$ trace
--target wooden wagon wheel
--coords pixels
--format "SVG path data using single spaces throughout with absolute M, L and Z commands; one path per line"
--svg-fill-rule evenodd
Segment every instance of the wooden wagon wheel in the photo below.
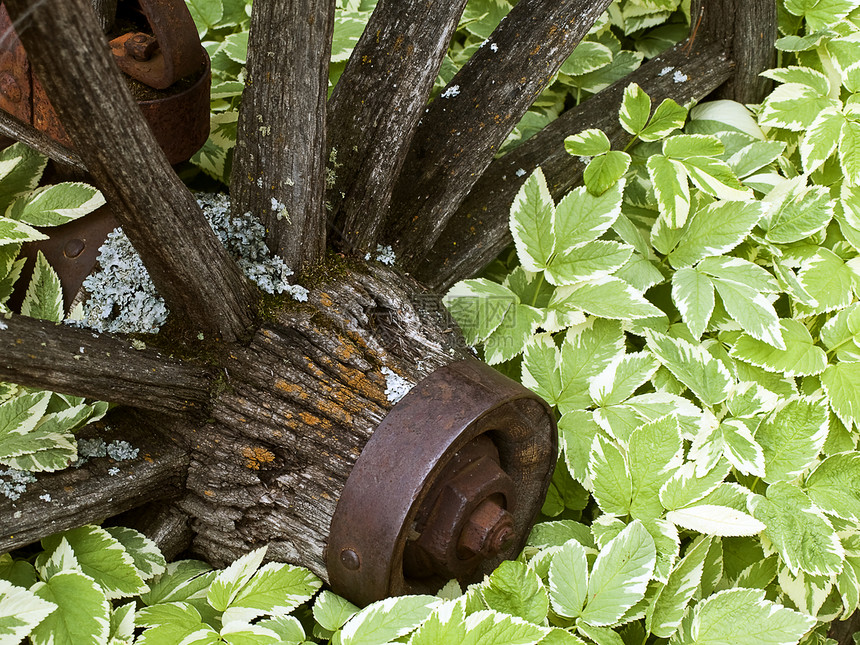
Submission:
M 5 0 L 31 61 L 77 151 L 73 155 L 9 118 L 2 119 L 5 131 L 64 161 L 84 166 L 102 190 L 179 323 L 173 341 L 178 359 L 152 349 L 136 350 L 127 338 L 61 327 L 14 315 L 0 326 L 0 379 L 128 405 L 118 431 L 147 442 L 151 459 L 117 480 L 92 467 L 45 477 L 15 505 L 3 503 L 0 525 L 4 550 L 70 526 L 103 518 L 169 494 L 180 500 L 172 512 L 154 513 L 146 531 L 181 550 L 189 517 L 196 551 L 219 565 L 261 544 L 269 544 L 269 556 L 308 567 L 326 580 L 359 572 L 366 554 L 349 545 L 351 521 L 343 528 L 337 503 L 356 504 L 348 479 L 366 472 L 364 449 L 373 469 L 377 429 L 387 434 L 418 400 L 458 422 L 422 457 L 414 479 L 404 486 L 381 581 L 368 595 L 347 591 L 359 601 L 409 590 L 450 573 L 468 579 L 483 566 L 470 553 L 484 557 L 488 568 L 523 542 L 555 462 L 553 422 L 542 403 L 482 368 L 463 366 L 470 355 L 432 294 L 404 270 L 437 289 L 473 273 L 507 243 L 507 207 L 522 182 L 511 169 L 543 167 L 556 194 L 565 191 L 581 175 L 581 165 L 563 151 L 563 137 L 587 127 L 602 127 L 622 146 L 626 141 L 614 118 L 624 85 L 637 81 L 654 99 L 699 100 L 733 77 L 732 96 L 753 101 L 749 79 L 768 64 L 776 15 L 773 1 L 709 0 L 695 42 L 673 48 L 559 119 L 508 155 L 494 158 L 501 144 L 610 0 L 521 0 L 491 37 L 497 48 L 481 48 L 452 81 L 460 94 L 427 106 L 428 96 L 466 1 L 380 0 L 331 100 L 326 99 L 334 0 L 274 0 L 254 3 L 249 45 L 248 82 L 242 102 L 231 192 L 235 210 L 258 213 L 267 227 L 270 247 L 313 282 L 308 301 L 267 309 L 208 227 L 193 196 L 177 177 L 152 138 L 109 54 L 89 0 Z M 438 501 L 456 493 L 470 469 L 482 469 L 488 482 L 451 516 Z M 397 271 L 361 259 L 379 243 L 392 244 L 399 259 Z M 326 210 L 326 162 L 334 151 L 340 164 Z M 455 406 L 442 395 L 446 376 L 461 379 Z M 658 73 L 669 65 L 690 79 L 680 87 Z M 47 509 L 35 499 L 45 491 L 61 502 Z M 391 393 L 397 388 L 415 389 L 398 404 Z M 326 253 L 327 242 L 346 257 Z

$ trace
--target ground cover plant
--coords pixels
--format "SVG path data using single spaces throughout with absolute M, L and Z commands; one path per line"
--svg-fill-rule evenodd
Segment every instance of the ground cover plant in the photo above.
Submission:
M 852 1 L 821 6 L 788 1 L 781 7 L 780 67 L 765 74 L 778 85 L 761 106 L 750 108 L 724 100 L 688 108 L 668 99 L 656 105 L 637 84 L 626 87 L 618 121 L 634 140 L 625 150 L 613 150 L 605 133 L 589 129 L 567 139 L 567 151 L 587 164 L 583 185 L 554 200 L 541 169 L 531 173 L 510 208 L 510 228 L 516 245 L 476 279 L 460 282 L 445 299 L 466 337 L 488 361 L 542 395 L 558 412 L 562 455 L 541 517 L 523 554 L 465 591 L 452 582 L 437 595 L 391 598 L 360 609 L 324 589 L 308 570 L 263 561 L 264 550 L 254 551 L 220 572 L 192 559 L 167 564 L 152 542 L 131 528 L 86 526 L 44 539 L 39 548 L 0 559 L 0 642 L 137 643 L 471 643 L 826 643 L 831 622 L 851 616 L 860 602 L 860 492 L 857 488 L 860 356 L 857 304 L 860 213 L 856 60 L 860 60 L 860 19 Z M 5 397 L 18 402 L 15 432 L 29 436 L 68 408 L 91 404 L 9 389 Z M 636 30 L 672 18 L 678 3 L 616 4 L 591 42 L 600 43 L 600 30 Z M 58 298 L 49 267 L 28 291 L 27 305 Z M 198 163 L 216 177 L 229 164 L 229 143 Z M 576 102 L 590 85 L 571 81 L 561 92 Z M 38 200 L 28 197 L 5 219 L 36 224 L 15 212 Z M 465 48 L 481 43 L 477 25 L 460 44 Z M 552 110 L 538 109 L 532 119 L 552 118 Z M 209 14 L 214 34 L 221 19 Z

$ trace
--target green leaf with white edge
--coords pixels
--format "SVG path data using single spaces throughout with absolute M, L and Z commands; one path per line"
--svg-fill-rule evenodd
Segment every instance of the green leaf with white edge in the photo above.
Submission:
M 580 310 L 598 317 L 619 320 L 658 317 L 664 316 L 663 312 L 650 303 L 642 294 L 620 279 L 611 277 L 604 277 L 577 285 L 560 287 L 554 295 L 550 305 L 562 310 Z
M 148 589 L 134 566 L 134 561 L 119 541 L 112 537 L 106 530 L 94 525 L 87 525 L 45 538 L 41 541 L 46 558 L 59 546 L 62 539 L 67 540 L 71 547 L 83 573 L 91 578 L 103 588 L 108 600 L 136 595 Z
M 819 304 L 814 307 L 807 307 L 800 304 L 796 304 L 796 312 L 802 315 L 810 315 L 829 312 L 846 307 L 853 301 L 852 294 L 856 278 L 854 271 L 838 256 L 827 248 L 821 247 L 813 256 L 802 265 L 798 278 L 802 286 Z
M 538 168 L 529 177 L 519 190 L 512 205 L 510 215 L 510 227 L 521 264 L 527 271 L 537 271 L 545 269 L 555 249 L 553 232 L 556 215 L 556 209 L 542 170 Z
M 588 129 L 566 138 L 564 142 L 565 149 L 570 155 L 590 157 L 603 154 L 609 152 L 611 148 L 610 142 L 604 131 L 597 129 Z
M 522 353 L 535 332 L 544 320 L 546 314 L 543 310 L 523 304 L 515 304 L 506 312 L 504 320 L 484 342 L 484 359 L 490 366 L 509 360 Z
M 820 340 L 831 353 L 835 353 L 835 357 L 840 361 L 853 362 L 860 361 L 860 345 L 858 345 L 860 329 L 860 303 L 855 303 L 839 311 L 829 319 L 820 331 Z
M 135 602 L 131 601 L 117 607 L 111 611 L 110 622 L 110 626 L 109 645 L 120 645 L 133 642 L 134 638 L 135 624 Z
M 780 400 L 779 396 L 757 383 L 743 380 L 732 392 L 727 402 L 730 415 L 737 417 L 752 417 L 769 413 L 776 408 Z
M 233 61 L 242 65 L 246 65 L 247 60 L 248 40 L 249 32 L 244 31 L 228 35 L 225 39 L 220 49 L 229 58 Z
M 43 240 L 48 239 L 48 236 L 44 234 L 24 223 L 9 219 L 0 216 L 0 245 Z
M 25 470 L 29 472 L 51 472 L 68 467 L 77 457 L 77 444 L 72 434 L 58 429 L 56 423 L 52 423 L 57 416 L 53 414 L 44 417 L 37 428 L 25 434 L 14 432 L 0 436 L 0 462 L 19 470 Z
M 217 573 L 206 563 L 194 560 L 181 560 L 168 564 L 165 572 L 149 582 L 150 591 L 140 596 L 141 601 L 146 605 L 188 600 L 190 598 L 204 598 L 210 582 Z
M 408 642 L 412 645 L 437 645 L 443 643 L 462 643 L 466 637 L 466 616 L 465 603 L 453 600 L 438 604 L 429 616 L 411 636 Z
M 67 571 L 55 575 L 46 582 L 39 582 L 31 588 L 32 592 L 42 600 L 54 604 L 57 608 L 35 627 L 30 637 L 33 645 L 103 645 L 108 639 L 110 623 L 110 606 L 100 586 L 91 578 L 77 571 Z
M 725 309 L 728 313 L 742 328 L 745 332 L 754 338 L 782 350 L 786 349 L 779 318 L 773 306 L 765 295 L 743 283 L 714 277 L 713 281 Z
M 0 151 L 0 213 L 4 213 L 16 196 L 32 191 L 37 187 L 47 164 L 48 159 L 23 143 L 18 142 Z
M 727 398 L 734 380 L 725 365 L 709 353 L 701 346 L 692 344 L 682 339 L 676 339 L 656 332 L 646 331 L 647 345 L 660 361 L 665 366 L 706 405 L 715 406 Z
M 223 641 L 217 631 L 208 625 L 205 625 L 188 635 L 180 641 L 178 645 L 222 645 Z
M 55 574 L 65 571 L 81 571 L 80 565 L 69 542 L 63 537 L 60 542 L 49 558 L 37 560 L 36 564 L 39 576 L 43 581 L 47 581 Z
M 777 141 L 754 141 L 736 152 L 726 161 L 737 177 L 744 178 L 749 176 L 774 162 L 785 151 L 786 143 Z
M 610 241 L 593 241 L 580 246 L 572 248 L 555 255 L 545 273 L 547 281 L 556 286 L 571 285 L 584 280 L 591 280 L 608 276 L 620 269 L 631 257 L 633 250 L 631 246 Z
M 279 645 L 283 642 L 276 632 L 259 625 L 244 624 L 237 622 L 232 622 L 224 625 L 221 629 L 219 634 L 222 640 L 229 645 Z
M 643 91 L 639 85 L 632 83 L 625 88 L 619 113 L 619 121 L 623 129 L 634 136 L 639 134 L 646 126 L 650 115 L 651 107 L 651 100 L 647 93 Z
M 632 481 L 632 497 L 630 511 L 631 517 L 644 520 L 656 519 L 662 515 L 663 509 L 659 499 L 659 491 L 682 463 L 682 442 L 677 419 L 670 414 L 657 420 L 642 425 L 630 435 L 628 447 L 628 466 Z
M 155 543 L 145 535 L 131 528 L 116 526 L 114 527 L 106 527 L 105 530 L 115 539 L 120 542 L 126 551 L 132 558 L 135 566 L 143 580 L 148 580 L 155 576 L 165 572 L 166 568 L 165 558 Z
M 830 83 L 825 75 L 818 71 L 809 67 L 793 66 L 784 67 L 767 70 L 761 73 L 760 76 L 782 83 L 795 83 L 806 86 L 815 91 L 818 95 L 825 96 L 831 92 Z
M 860 182 L 860 123 L 849 120 L 843 126 L 840 139 L 838 145 L 838 154 L 846 182 L 850 185 L 857 186 Z
M 466 635 L 461 641 L 452 641 L 467 645 L 537 645 L 549 633 L 550 629 L 526 622 L 513 616 L 490 610 L 483 610 L 471 614 L 465 619 Z
M 609 406 L 621 403 L 630 397 L 635 391 L 652 377 L 659 365 L 651 354 L 647 352 L 639 352 L 631 354 L 619 355 L 599 374 L 590 381 L 589 392 L 592 399 L 597 406 Z
M 804 484 L 805 491 L 811 500 L 825 512 L 835 516 L 855 523 L 860 521 L 860 452 L 846 452 L 832 455 L 823 460 L 808 476 Z
M 666 137 L 675 130 L 683 128 L 687 118 L 687 109 L 679 105 L 673 99 L 665 99 L 657 108 L 654 113 L 648 124 L 639 134 L 640 139 L 647 142 L 657 141 Z
M 730 471 L 730 465 L 727 460 L 722 459 L 703 475 L 697 475 L 694 462 L 684 462 L 662 486 L 659 492 L 660 504 L 668 511 L 675 510 L 694 503 L 698 501 L 717 488 L 725 479 Z
M 593 626 L 610 626 L 620 619 L 624 613 L 644 597 L 648 582 L 653 572 L 656 561 L 656 550 L 653 538 L 638 520 L 628 525 L 619 535 L 612 539 L 598 555 L 589 577 L 586 604 L 581 616 L 582 621 Z
M 619 633 L 609 627 L 601 627 L 593 626 L 579 619 L 576 624 L 577 632 L 581 634 L 597 645 L 624 645 L 624 641 Z
M 774 211 L 767 216 L 766 221 L 762 223 L 765 230 L 765 237 L 768 241 L 778 244 L 786 244 L 801 241 L 827 226 L 833 216 L 833 203 L 826 187 L 815 186 L 808 189 L 801 186 L 788 194 L 785 200 L 778 204 Z
M 54 322 L 59 322 L 64 318 L 62 288 L 59 277 L 48 262 L 43 253 L 39 250 L 31 279 L 21 306 L 22 315 Z
M 51 394 L 46 392 L 36 392 L 18 396 L 0 404 L 0 437 L 12 433 L 24 434 L 34 429 L 46 410 L 51 398 Z
M 756 442 L 762 447 L 765 459 L 765 481 L 769 483 L 792 480 L 809 468 L 815 463 L 827 437 L 829 429 L 829 411 L 822 400 L 800 397 L 787 402 L 773 413 L 760 424 L 755 435 Z
M 34 595 L 31 591 L 14 585 L 6 580 L 0 579 L 0 643 L 16 644 L 29 634 L 32 629 L 57 609 L 57 605 Z
M 814 575 L 835 575 L 841 570 L 844 560 L 844 549 L 834 528 L 821 509 L 815 506 L 808 496 L 795 486 L 785 482 L 777 482 L 768 486 L 765 497 L 757 496 L 753 502 L 753 515 L 766 525 L 765 534 L 779 554 L 783 562 L 794 575 L 801 571 Z
M 701 581 L 706 557 L 712 544 L 712 539 L 707 537 L 699 537 L 689 547 L 683 559 L 678 562 L 670 574 L 668 582 L 657 591 L 646 612 L 646 628 L 648 632 L 662 638 L 668 638 L 676 631 L 682 620 L 688 604 L 697 590 Z
M 597 156 L 589 162 L 583 174 L 583 180 L 589 192 L 593 195 L 598 196 L 603 194 L 618 182 L 626 173 L 632 160 L 628 153 L 621 151 L 611 151 L 604 154 Z
M 811 173 L 822 164 L 836 151 L 846 119 L 842 113 L 834 107 L 830 107 L 821 112 L 815 119 L 801 140 L 799 147 L 803 166 L 807 173 Z
M 239 558 L 217 575 L 210 585 L 207 594 L 207 600 L 212 607 L 219 611 L 225 611 L 234 601 L 259 568 L 265 556 L 267 547 L 261 547 Z
M 174 645 L 183 641 L 188 636 L 202 629 L 212 629 L 203 623 L 200 614 L 191 604 L 184 602 L 170 602 L 142 608 L 137 612 L 135 619 L 137 626 L 148 627 L 138 638 L 134 645 Z
M 832 409 L 846 427 L 850 429 L 852 425 L 860 427 L 860 362 L 841 362 L 829 365 L 821 375 L 820 380 Z
M 623 516 L 629 514 L 633 491 L 633 484 L 625 454 L 616 444 L 606 439 L 601 435 L 596 435 L 592 444 L 589 460 L 589 476 L 592 482 L 592 494 L 603 512 L 609 514 Z
M 578 618 L 581 614 L 584 607 L 587 595 L 588 575 L 588 566 L 585 549 L 576 539 L 567 541 L 553 557 L 549 570 L 549 592 L 553 610 L 556 614 L 568 618 Z
M 97 209 L 105 204 L 105 199 L 99 190 L 87 184 L 74 182 L 67 182 L 40 188 L 17 199 L 6 211 L 6 217 L 37 227 L 46 227 L 62 225 L 75 220 Z
M 651 155 L 646 162 L 647 170 L 652 183 L 659 210 L 661 217 L 670 228 L 680 228 L 686 223 L 690 208 L 690 194 L 686 169 L 680 162 L 669 159 L 661 155 Z
M 672 275 L 672 298 L 691 334 L 695 339 L 699 339 L 705 330 L 713 312 L 715 304 L 715 296 L 713 282 L 704 274 L 693 268 L 681 268 Z
M 585 482 L 588 478 L 588 468 L 592 445 L 595 437 L 600 433 L 600 426 L 595 422 L 592 414 L 584 410 L 572 410 L 563 415 L 558 422 L 560 441 L 563 448 L 565 462 L 572 477 L 581 483 Z
M 553 228 L 556 249 L 560 250 L 582 245 L 595 240 L 611 227 L 620 214 L 624 185 L 624 181 L 620 181 L 599 196 L 592 195 L 585 187 L 577 187 L 560 200 L 555 210 L 555 218 Z
M 667 512 L 666 519 L 677 526 L 707 535 L 727 537 L 757 535 L 765 529 L 765 525 L 754 517 L 732 508 L 709 504 L 699 504 L 686 508 Z
M 483 584 L 481 590 L 485 602 L 489 608 L 503 614 L 510 614 L 532 623 L 541 624 L 546 618 L 549 607 L 547 591 L 537 574 L 524 563 L 516 561 L 503 561 Z
M 765 126 L 782 128 L 795 132 L 802 132 L 807 130 L 814 122 L 820 113 L 826 109 L 834 107 L 838 109 L 838 102 L 805 85 L 794 83 L 787 83 L 776 88 L 763 102 L 759 124 Z
M 350 618 L 339 633 L 341 645 L 375 645 L 388 642 L 406 635 L 420 625 L 431 613 L 439 600 L 435 596 L 419 595 L 393 597 L 372 603 Z
M 312 597 L 321 586 L 321 580 L 306 569 L 287 564 L 272 562 L 260 568 L 235 596 L 224 613 L 224 623 L 228 622 L 227 617 L 229 612 L 231 619 L 235 618 L 243 622 L 248 622 L 261 615 L 272 615 L 279 616 L 289 614 L 298 606 Z
M 705 257 L 697 266 L 697 270 L 713 277 L 742 283 L 751 288 L 766 293 L 776 293 L 781 290 L 777 281 L 767 270 L 758 265 L 738 257 L 724 256 Z
M 460 327 L 467 342 L 471 345 L 477 345 L 487 340 L 501 325 L 508 310 L 519 302 L 518 297 L 506 287 L 495 282 L 483 278 L 457 282 L 444 297 L 443 302 Z
M 600 69 L 611 63 L 613 58 L 612 51 L 607 47 L 601 43 L 590 41 L 583 41 L 579 43 L 571 54 L 562 65 L 559 71 L 564 74 L 572 76 L 580 76 Z
M 765 599 L 765 590 L 739 588 L 720 591 L 706 598 L 695 607 L 689 629 L 692 640 L 685 639 L 679 630 L 670 641 L 670 645 L 724 645 L 728 643 L 754 643 L 758 645 L 796 645 L 806 633 L 816 625 L 815 619 Z
M 734 419 L 729 419 L 720 424 L 719 428 L 722 438 L 723 454 L 735 469 L 745 474 L 763 477 L 765 472 L 765 461 L 763 449 L 755 439 L 749 427 L 742 420 Z
M 814 32 L 830 27 L 846 16 L 859 5 L 857 0 L 786 0 L 784 4 L 786 10 L 791 14 L 802 17 L 806 20 L 809 31 Z
M 771 372 L 783 374 L 787 377 L 817 375 L 824 371 L 827 366 L 827 356 L 821 348 L 815 345 L 809 330 L 799 321 L 792 319 L 780 319 L 781 333 L 787 349 L 779 350 L 770 345 L 744 334 L 738 338 L 730 353 L 731 356 L 752 364 Z
M 353 615 L 359 611 L 359 608 L 347 600 L 339 596 L 328 590 L 323 590 L 317 597 L 313 606 L 313 612 L 314 620 L 325 629 L 333 632 L 341 628 Z
M 710 135 L 691 135 L 684 134 L 673 136 L 665 140 L 662 147 L 663 155 L 671 159 L 684 160 L 693 157 L 710 157 L 723 155 L 725 151 L 724 145 L 717 137 Z
M 764 204 L 757 202 L 716 202 L 694 212 L 690 218 L 676 247 L 668 255 L 670 264 L 677 269 L 688 267 L 709 256 L 718 256 L 729 252 L 744 240 L 761 218 L 766 208 Z
M 718 159 L 707 157 L 691 157 L 681 161 L 692 184 L 700 190 L 719 199 L 728 201 L 749 200 L 753 198 L 753 192 L 747 188 L 743 188 L 728 164 Z
M 304 628 L 299 620 L 293 616 L 280 616 L 259 621 L 256 625 L 270 630 L 276 634 L 280 640 L 279 645 L 283 642 L 292 643 L 303 643 L 308 639 Z

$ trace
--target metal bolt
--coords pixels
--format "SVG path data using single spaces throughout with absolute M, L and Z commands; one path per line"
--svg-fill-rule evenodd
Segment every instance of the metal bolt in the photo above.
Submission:
M 514 535 L 513 516 L 493 499 L 487 499 L 478 506 L 469 518 L 461 533 L 458 546 L 473 554 L 490 558 L 498 555 Z
M 21 101 L 23 97 L 23 92 L 16 78 L 10 72 L 5 72 L 0 75 L 0 91 L 10 102 L 17 103 Z
M 77 258 L 85 249 L 85 242 L 79 239 L 71 239 L 64 245 L 63 252 L 64 256 L 70 259 Z
M 353 549 L 343 549 L 340 556 L 341 562 L 346 569 L 354 571 L 360 569 L 360 557 Z
M 142 33 L 136 33 L 125 41 L 124 46 L 127 54 L 134 59 L 142 62 L 151 59 L 155 51 L 158 47 L 158 43 L 154 36 Z

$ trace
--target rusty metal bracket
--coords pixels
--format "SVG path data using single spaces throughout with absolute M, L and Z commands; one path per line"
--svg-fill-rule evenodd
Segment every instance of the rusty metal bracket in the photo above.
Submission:
M 182 78 L 199 72 L 204 63 L 205 53 L 201 45 L 195 24 L 183 0 L 138 0 L 140 7 L 154 33 L 131 32 L 110 40 L 110 47 L 121 70 L 133 78 L 155 89 L 166 89 Z
M 550 407 L 533 393 L 483 363 L 471 360 L 456 362 L 439 369 L 417 384 L 384 418 L 364 448 L 347 481 L 332 520 L 326 554 L 329 581 L 334 591 L 361 605 L 393 595 L 434 592 L 453 576 L 465 583 L 473 582 L 521 550 L 547 491 L 557 457 L 557 428 Z

